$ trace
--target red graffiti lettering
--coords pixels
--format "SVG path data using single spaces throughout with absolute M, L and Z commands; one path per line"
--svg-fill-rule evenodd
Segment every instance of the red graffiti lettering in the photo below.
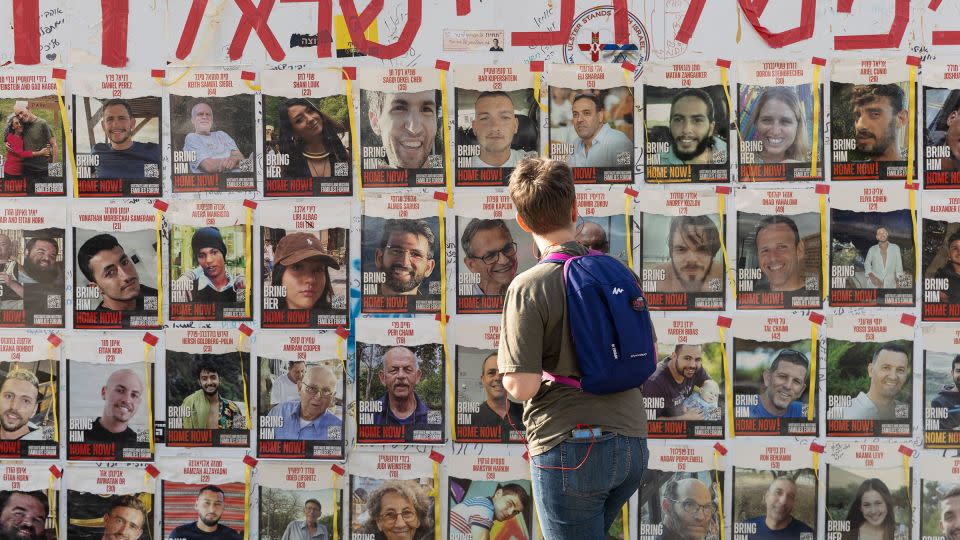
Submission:
M 760 36 L 770 47 L 779 48 L 811 38 L 814 31 L 816 12 L 816 0 L 803 0 L 801 6 L 800 23 L 792 29 L 774 33 L 761 24 L 759 20 L 768 4 L 768 0 L 740 0 L 740 5 L 747 19 Z
M 834 48 L 838 50 L 865 49 L 890 48 L 898 48 L 909 22 L 909 14 L 910 0 L 894 0 L 895 4 L 893 12 L 893 18 L 889 32 L 885 34 L 871 34 L 844 36 L 834 36 Z M 854 0 L 838 0 L 837 13 L 850 13 Z
M 355 48 L 362 53 L 381 59 L 389 59 L 398 57 L 408 51 L 421 25 L 422 15 L 422 0 L 407 0 L 407 20 L 396 42 L 386 45 L 372 42 L 364 35 L 364 31 L 368 28 L 373 19 L 383 10 L 384 0 L 372 0 L 362 12 L 358 12 L 353 0 L 340 0 L 340 5 L 350 36 Z
M 243 51 L 250 34 L 251 30 L 255 30 L 260 40 L 263 44 L 271 58 L 275 61 L 279 61 L 285 58 L 285 53 L 267 23 L 268 18 L 277 0 L 261 0 L 259 7 L 255 7 L 250 0 L 234 0 L 243 13 L 228 51 L 228 57 L 232 60 L 237 60 L 242 57 Z

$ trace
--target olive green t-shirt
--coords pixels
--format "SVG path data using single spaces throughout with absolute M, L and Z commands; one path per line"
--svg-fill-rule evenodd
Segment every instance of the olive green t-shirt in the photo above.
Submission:
M 558 263 L 539 264 L 517 276 L 511 283 L 505 296 L 498 355 L 498 368 L 501 373 L 541 373 L 545 371 L 562 376 L 579 376 L 575 350 L 570 335 L 563 279 L 563 266 Z M 537 395 L 524 403 L 523 417 L 530 455 L 540 455 L 572 436 L 570 432 L 582 424 L 627 436 L 644 437 L 648 434 L 642 391 L 638 388 L 614 394 L 594 395 L 559 383 L 543 381 Z M 584 255 L 587 249 L 575 242 L 569 242 L 547 251 L 560 251 L 574 255 Z

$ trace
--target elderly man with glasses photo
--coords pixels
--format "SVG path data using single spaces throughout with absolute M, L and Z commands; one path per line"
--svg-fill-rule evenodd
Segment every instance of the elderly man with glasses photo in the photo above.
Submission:
M 274 430 L 274 440 L 329 440 L 340 437 L 330 437 L 331 430 L 337 435 L 341 432 L 342 422 L 341 418 L 329 411 L 335 400 L 337 383 L 337 377 L 330 368 L 320 365 L 312 365 L 307 368 L 298 386 L 299 399 L 282 402 L 272 408 L 268 415 L 282 417 L 282 425 Z

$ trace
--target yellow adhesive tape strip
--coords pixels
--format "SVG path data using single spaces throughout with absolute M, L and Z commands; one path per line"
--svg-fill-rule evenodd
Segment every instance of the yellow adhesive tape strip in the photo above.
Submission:
M 76 161 L 74 151 L 72 144 L 71 128 L 65 105 L 65 101 L 62 92 L 62 82 L 56 78 L 56 84 L 58 103 L 64 135 L 63 139 L 66 147 L 68 160 L 71 167 L 70 173 L 72 178 L 75 198 L 79 198 L 79 188 L 76 168 Z M 51 155 L 51 161 L 56 157 Z
M 156 252 L 157 290 L 157 326 L 163 327 L 163 315 L 162 311 L 163 299 L 162 274 L 162 241 L 161 237 L 162 223 L 162 212 L 157 209 L 155 219 L 155 232 Z
M 815 391 L 817 384 L 817 363 L 818 341 L 818 324 L 811 322 L 811 345 L 809 369 L 809 376 L 808 405 L 807 418 L 808 422 L 812 422 L 814 418 L 815 406 Z
M 720 240 L 723 257 L 724 267 L 726 271 L 734 300 L 737 298 L 736 285 L 734 275 L 730 267 L 729 262 L 725 239 L 726 234 L 724 222 L 725 220 L 725 195 L 719 192 L 718 197 L 718 212 L 720 223 Z
M 49 478 L 49 484 L 47 496 L 48 497 L 49 517 L 53 520 L 55 532 L 55 538 L 59 540 L 59 517 L 57 513 L 57 497 L 55 487 L 55 476 L 51 470 Z
M 817 171 L 819 147 L 820 111 L 820 101 L 819 82 L 820 66 L 814 63 L 813 68 L 813 119 L 812 142 L 811 167 L 810 177 L 817 177 Z
M 244 367 L 245 369 L 242 352 L 245 335 L 241 330 L 237 348 L 238 356 L 240 363 L 240 370 L 243 387 L 243 392 L 245 408 L 245 424 L 248 431 L 251 427 L 250 409 L 247 380 Z
M 442 540 L 441 531 L 442 527 L 435 525 L 441 523 L 441 505 L 439 484 L 440 478 L 439 463 L 434 460 L 433 467 L 433 490 L 432 495 L 434 499 L 434 510 L 435 532 L 435 540 Z
M 538 72 L 535 72 L 534 83 L 534 98 L 540 109 L 544 113 L 548 112 L 547 105 L 540 99 L 541 91 L 542 77 L 542 73 Z
M 733 396 L 732 385 L 729 362 L 726 347 L 724 333 L 724 327 L 719 327 L 719 333 L 724 375 L 724 381 L 726 396 L 726 402 L 727 416 L 730 426 L 730 434 L 731 438 L 735 437 L 733 409 L 733 401 L 730 396 Z
M 339 506 L 338 495 L 339 491 L 338 486 L 339 475 L 335 472 L 333 472 L 332 486 L 333 490 L 332 496 L 333 500 L 333 517 L 332 528 L 333 526 L 332 536 L 333 540 L 339 540 Z
M 52 406 L 54 425 L 54 442 L 59 442 L 58 404 L 58 398 L 55 384 L 55 390 L 51 393 L 52 401 Z M 55 373 L 54 369 L 55 355 L 56 348 L 52 343 L 48 343 L 48 362 L 49 364 L 48 369 L 51 374 Z

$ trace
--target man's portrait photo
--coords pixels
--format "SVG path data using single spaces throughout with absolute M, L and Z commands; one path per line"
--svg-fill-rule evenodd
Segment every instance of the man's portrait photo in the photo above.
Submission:
M 923 277 L 923 300 L 925 304 L 932 303 L 960 304 L 960 224 L 936 219 L 922 218 L 923 234 L 922 259 Z M 937 318 L 932 320 L 950 320 Z M 952 314 L 947 316 L 953 318 Z
M 168 349 L 166 353 L 166 406 L 177 413 L 171 418 L 168 413 L 167 424 L 168 430 L 232 430 L 244 433 L 248 428 L 248 411 L 243 383 L 244 377 L 249 381 L 249 353 L 210 354 L 206 353 L 194 354 Z M 167 445 L 171 444 L 168 434 Z
M 79 246 L 76 251 L 74 280 L 77 291 L 75 309 L 79 310 L 132 312 L 157 311 L 158 298 L 157 283 L 157 250 L 154 230 L 107 233 L 75 228 L 75 245 Z M 97 293 L 91 294 L 86 291 L 81 292 L 82 288 L 94 289 Z
M 912 409 L 913 341 L 898 340 L 879 343 L 853 342 L 828 338 L 826 383 L 828 402 L 832 399 L 836 403 L 827 410 L 827 420 L 872 420 L 905 423 L 909 424 Z
M 362 159 L 363 169 L 435 169 L 443 167 L 443 145 L 441 123 L 444 119 L 439 90 L 425 90 L 417 92 L 399 92 L 361 89 L 360 122 L 361 145 L 364 157 L 371 153 L 368 149 L 380 149 L 373 152 L 379 157 Z
M 800 469 L 785 471 L 758 470 L 734 467 L 734 497 L 733 520 L 735 525 L 748 531 L 746 538 L 761 540 L 780 538 L 787 538 L 803 540 L 814 540 L 817 521 L 817 478 L 813 469 Z
M 669 216 L 643 212 L 641 220 L 641 256 L 644 281 L 650 281 L 654 288 L 646 287 L 645 291 L 655 292 L 718 293 L 723 291 L 725 286 L 725 276 L 723 256 L 721 249 L 721 233 L 717 217 L 712 215 L 697 215 Z
M 806 422 L 808 410 L 810 375 L 810 339 L 791 342 L 761 342 L 735 337 L 734 346 L 734 392 L 737 397 L 737 404 L 746 404 L 735 409 L 735 417 L 740 418 L 780 418 Z
M 724 409 L 724 397 L 720 390 L 723 386 L 722 371 L 722 357 L 719 343 L 685 343 L 659 347 L 659 354 L 667 356 L 660 360 L 655 371 L 643 385 L 644 398 L 655 407 L 648 407 L 647 412 L 649 420 L 668 421 L 701 421 L 717 423 L 722 426 L 722 413 Z
M 14 540 L 56 540 L 54 524 L 47 521 L 50 516 L 50 508 L 47 491 L 15 491 L 0 491 L 0 538 Z
M 908 83 L 872 84 L 856 84 L 831 82 L 831 135 L 833 140 L 851 139 L 855 142 L 854 149 L 848 152 L 848 161 L 906 161 L 907 155 Z
M 144 362 L 114 365 L 108 365 L 85 362 L 73 357 L 69 362 L 68 408 L 71 419 L 76 419 L 87 427 L 82 432 L 83 443 L 116 443 L 118 455 L 124 448 L 138 447 L 138 442 L 145 446 L 149 443 L 149 409 L 152 405 L 147 398 L 146 377 Z
M 171 125 L 174 162 L 173 174 L 222 174 L 241 173 L 252 174 L 254 170 L 255 145 L 254 94 L 240 94 L 224 97 L 211 97 L 197 98 L 170 94 Z M 176 167 L 178 163 L 186 164 L 186 171 L 181 167 Z
M 359 426 L 369 425 L 380 426 L 411 426 L 403 431 L 406 436 L 412 436 L 416 428 L 434 427 L 438 439 L 442 437 L 444 359 L 441 345 L 431 344 L 404 346 L 386 346 L 374 344 L 362 344 L 358 342 L 358 379 L 356 388 L 360 411 L 372 411 L 368 414 L 359 414 Z M 362 431 L 359 437 L 363 440 Z
M 54 437 L 53 429 L 55 412 L 53 406 L 55 400 L 53 395 L 57 391 L 57 362 L 21 362 L 0 362 L 0 437 L 0 441 L 52 441 Z
M 107 495 L 76 490 L 68 490 L 67 495 L 68 503 L 67 507 L 68 517 L 67 537 L 73 540 L 145 540 L 153 537 L 154 504 L 156 500 L 151 492 L 116 495 Z
M 924 406 L 926 431 L 955 431 L 960 430 L 960 354 L 930 351 L 926 350 L 924 354 Z M 928 429 L 935 426 L 934 430 Z
M 197 227 L 176 224 L 172 226 L 170 250 L 171 307 L 170 320 L 193 320 L 246 319 L 244 306 L 245 296 L 248 292 L 246 276 L 246 262 L 251 253 L 247 252 L 245 227 L 241 225 L 218 227 L 211 226 Z M 216 306 L 213 313 L 197 309 L 196 303 Z M 192 304 L 194 309 L 180 310 L 176 304 Z
M 540 110 L 534 99 L 531 89 L 504 91 L 499 90 L 481 91 L 457 87 L 456 91 L 457 121 L 456 131 L 457 161 L 458 168 L 499 168 L 512 169 L 522 158 L 538 155 L 540 150 L 539 123 Z M 470 185 L 469 179 L 458 176 L 458 185 Z M 501 181 L 506 182 L 505 175 Z
M 339 362 L 325 362 L 321 365 L 315 364 L 304 367 L 302 376 L 297 384 L 297 393 L 295 398 L 282 401 L 272 407 L 266 416 L 280 418 L 279 426 L 273 430 L 273 439 L 306 440 L 337 440 L 342 438 L 343 419 L 342 406 L 342 382 L 336 371 L 326 364 L 331 364 L 339 366 Z
M 457 410 L 462 412 L 457 417 L 457 441 L 507 442 L 519 442 L 517 438 L 511 437 L 511 432 L 523 433 L 525 429 L 522 418 L 523 412 L 523 404 L 510 399 L 503 385 L 503 374 L 499 372 L 497 364 L 497 351 L 457 345 L 456 392 Z M 465 424 L 462 421 L 468 418 L 469 422 Z
M 647 165 L 714 165 L 729 164 L 729 119 L 725 95 L 721 86 L 677 89 L 645 85 L 646 117 L 648 133 L 648 147 L 664 151 L 653 153 L 647 152 Z M 650 146 L 649 143 L 666 143 L 666 145 Z
M 914 233 L 909 210 L 898 210 L 887 212 L 860 212 L 831 207 L 831 275 L 838 276 L 832 278 L 831 289 L 869 289 L 886 290 L 894 294 L 882 294 L 877 297 L 878 305 L 913 305 L 915 264 Z
M 75 149 L 80 163 L 93 163 L 80 169 L 77 174 L 82 178 L 121 179 L 150 179 L 159 184 L 161 173 L 162 150 L 161 143 L 161 98 L 150 96 L 129 99 L 117 98 L 105 99 L 74 95 Z M 92 156 L 86 160 L 80 156 Z M 155 194 L 160 194 L 158 185 Z
M 205 485 L 183 484 L 177 482 L 163 481 L 163 538 L 169 540 L 239 540 L 243 539 L 244 514 L 244 484 L 240 483 L 220 485 Z M 193 501 L 188 520 L 180 519 L 175 520 L 171 515 L 176 512 L 170 500 L 185 499 Z
M 946 540 L 960 540 L 960 483 L 953 479 L 935 479 L 922 478 L 921 483 L 921 488 L 922 499 L 920 505 L 920 537 L 944 538 Z
M 503 295 L 515 276 L 521 271 L 520 259 L 525 258 L 524 270 L 534 263 L 528 255 L 530 243 L 512 220 L 457 217 L 459 239 L 459 256 L 458 273 L 462 276 L 458 290 L 460 296 L 485 295 Z M 521 252 L 520 241 L 528 248 L 526 253 Z
M 16 311 L 21 313 L 4 319 L 11 321 L 3 326 L 49 326 L 57 320 L 61 323 L 54 326 L 63 326 L 63 303 L 65 272 L 64 230 L 57 228 L 34 230 L 0 229 L 0 311 Z
M 551 153 L 551 158 L 563 160 L 572 167 L 624 168 L 632 165 L 634 148 L 633 133 L 634 125 L 633 88 L 621 86 L 607 89 L 569 89 L 569 111 L 564 106 L 556 109 L 551 105 L 549 109 Z M 591 183 L 603 183 L 599 177 Z M 561 153 L 556 150 L 567 150 Z
M 698 472 L 684 472 L 666 471 L 649 468 L 645 471 L 639 494 L 639 523 L 654 530 L 662 530 L 661 534 L 654 535 L 659 540 L 717 540 L 721 537 L 719 528 L 724 525 L 720 522 L 719 492 L 722 488 L 723 472 L 709 470 Z
M 332 540 L 335 528 L 343 532 L 339 524 L 334 525 L 334 493 L 333 489 L 315 490 L 292 490 L 260 486 L 259 529 L 261 537 L 282 540 Z M 343 509 L 339 508 L 337 512 L 338 516 L 342 516 Z
M 374 216 L 364 215 L 362 221 L 361 244 L 361 268 L 363 272 L 363 284 L 362 295 L 365 300 L 361 309 L 365 312 L 439 312 L 440 286 L 440 265 L 438 260 L 443 254 L 439 244 L 439 219 L 433 216 L 420 219 L 386 219 Z M 366 297 L 380 297 L 403 296 L 410 297 L 401 304 L 381 302 L 377 305 L 368 304 Z

